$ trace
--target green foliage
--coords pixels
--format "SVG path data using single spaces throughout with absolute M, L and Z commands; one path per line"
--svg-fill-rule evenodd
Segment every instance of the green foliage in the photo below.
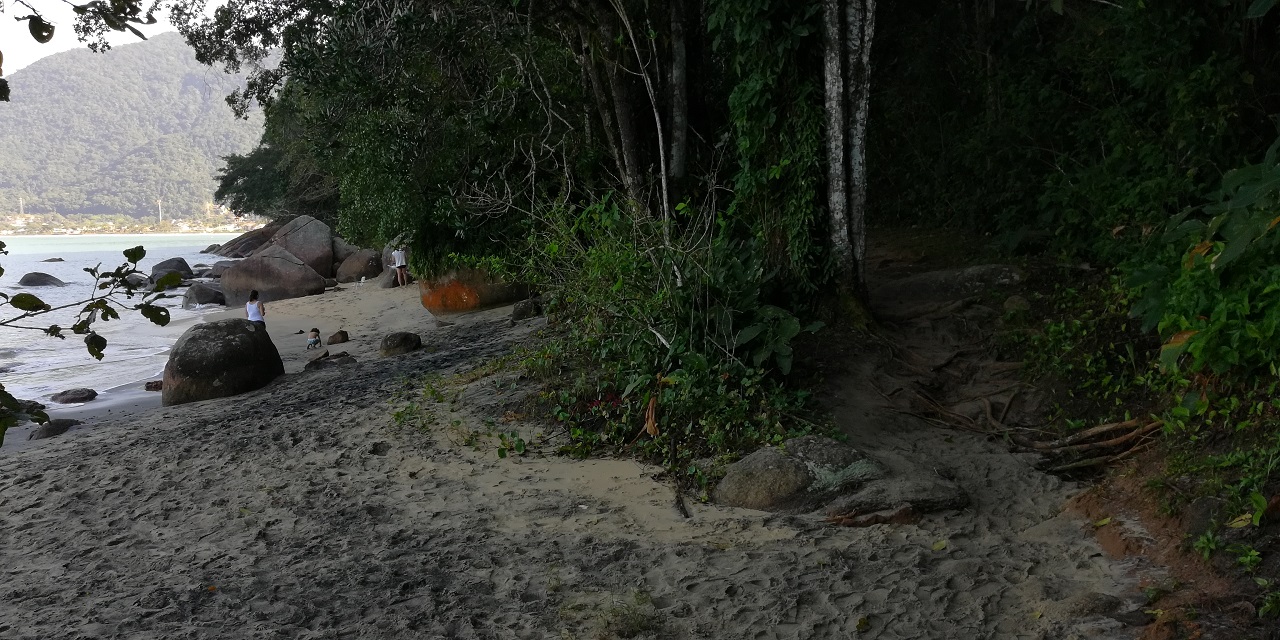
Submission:
M 731 90 L 727 101 L 731 138 L 737 157 L 737 172 L 732 179 L 735 197 L 727 215 L 747 221 L 759 241 L 770 266 L 778 269 L 780 278 L 791 290 L 796 302 L 810 297 L 825 280 L 821 234 L 825 228 L 823 189 L 825 164 L 820 56 L 821 24 L 821 3 L 810 0 L 784 3 L 771 0 L 711 0 L 708 24 L 715 50 L 725 56 Z
M 116 48 L 104 55 L 78 49 L 49 56 L 7 76 L 20 89 L 0 111 L 0 211 L 6 214 L 18 213 L 18 198 L 24 198 L 27 213 L 156 215 L 158 199 L 162 200 L 166 217 L 187 217 L 204 211 L 215 185 L 211 180 L 221 156 L 249 150 L 262 120 L 256 113 L 248 122 L 237 121 L 221 100 L 241 79 L 213 72 L 201 66 L 177 34 L 160 34 L 149 41 Z
M 942 221 L 997 231 L 1008 247 L 1033 241 L 1067 253 L 1116 259 L 1131 255 L 1131 246 L 1178 211 L 1197 202 L 1225 167 L 1234 166 L 1243 155 L 1263 148 L 1274 134 L 1262 98 L 1280 83 L 1272 63 L 1278 49 L 1266 39 L 1247 38 L 1242 1 L 1193 5 L 1125 0 L 1119 3 L 1080 4 L 1065 14 L 1003 6 L 989 14 L 942 2 L 887 4 L 880 32 L 900 34 L 881 41 L 878 87 L 872 111 L 879 116 L 871 132 L 872 203 L 879 218 Z
M 734 240 L 725 229 L 672 239 L 666 248 L 660 242 L 661 224 L 651 219 L 632 217 L 608 197 L 587 207 L 555 209 L 547 213 L 531 264 L 552 310 L 564 325 L 564 336 L 526 360 L 532 373 L 562 379 L 551 410 L 569 437 L 565 452 L 582 456 L 599 447 L 631 448 L 680 472 L 697 476 L 696 459 L 731 454 L 812 431 L 814 426 L 797 417 L 806 395 L 785 389 L 774 374 L 791 368 L 792 340 L 803 330 L 817 331 L 819 324 L 804 327 L 792 314 L 761 301 L 768 279 L 761 256 L 748 241 Z M 689 226 L 701 230 L 718 228 L 709 217 Z

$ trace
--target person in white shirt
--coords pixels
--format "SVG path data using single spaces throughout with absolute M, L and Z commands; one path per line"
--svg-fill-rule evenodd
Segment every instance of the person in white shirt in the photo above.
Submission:
M 246 312 L 248 320 L 261 328 L 265 330 L 265 317 L 266 313 L 264 303 L 259 300 L 259 292 L 253 289 L 250 293 L 249 300 L 246 304 Z
M 404 286 L 408 284 L 407 264 L 405 246 L 398 246 L 392 253 L 393 265 L 396 270 L 396 278 L 397 286 Z

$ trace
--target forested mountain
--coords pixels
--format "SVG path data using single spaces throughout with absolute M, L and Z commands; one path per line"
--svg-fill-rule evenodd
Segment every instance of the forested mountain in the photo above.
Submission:
M 251 150 L 261 131 L 261 116 L 253 112 L 247 121 L 236 119 L 223 99 L 243 81 L 197 63 L 193 53 L 177 33 L 165 33 L 143 42 L 117 47 L 101 55 L 82 48 L 52 55 L 8 76 L 13 92 L 11 103 L 0 103 L 0 213 L 18 212 L 18 197 L 24 198 L 26 212 L 91 213 L 123 213 L 137 217 L 156 214 L 157 200 L 162 199 L 166 217 L 200 210 L 211 200 L 221 156 Z

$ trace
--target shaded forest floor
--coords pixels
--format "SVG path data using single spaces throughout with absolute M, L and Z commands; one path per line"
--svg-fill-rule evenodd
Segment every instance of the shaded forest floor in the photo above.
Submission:
M 979 248 L 983 243 L 944 232 L 923 232 L 913 229 L 880 229 L 867 259 L 872 309 L 889 356 L 882 359 L 872 377 L 885 406 L 950 431 L 978 434 L 1018 455 L 1036 456 L 1035 466 L 1084 489 L 1062 507 L 1085 521 L 1080 532 L 1095 537 L 1108 556 L 1127 565 L 1141 595 L 1139 608 L 1109 614 L 1138 629 L 1140 638 L 1277 638 L 1280 630 L 1275 621 L 1258 618 L 1258 580 L 1276 580 L 1274 566 L 1247 576 L 1222 561 L 1209 563 L 1192 548 L 1192 539 L 1207 529 L 1211 515 L 1199 504 L 1177 510 L 1154 488 L 1165 481 L 1167 450 L 1161 445 L 1159 424 L 1149 417 L 1162 400 L 1144 392 L 1071 389 L 1061 363 L 1028 365 L 1036 357 L 1027 336 L 1055 325 L 1049 309 L 1084 290 L 1105 288 L 1106 275 L 1086 264 L 1045 264 L 1023 259 L 1016 267 L 993 265 Z M 1159 342 L 1127 325 L 1095 330 L 1117 350 L 1140 351 L 1158 350 Z M 1117 413 L 1136 417 L 1096 426 Z M 828 373 L 829 383 L 846 384 L 849 377 Z M 1079 436 L 1096 428 L 1097 436 Z M 1097 377 L 1114 373 L 1100 368 Z M 820 368 L 834 359 L 820 358 Z

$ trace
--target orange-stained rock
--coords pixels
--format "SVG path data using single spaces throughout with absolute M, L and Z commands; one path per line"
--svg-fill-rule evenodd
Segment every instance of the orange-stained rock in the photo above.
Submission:
M 455 270 L 434 278 L 418 281 L 422 305 L 434 315 L 446 315 L 482 309 L 511 303 L 528 297 L 528 287 L 524 285 L 509 284 L 490 277 L 482 270 L 464 268 Z

